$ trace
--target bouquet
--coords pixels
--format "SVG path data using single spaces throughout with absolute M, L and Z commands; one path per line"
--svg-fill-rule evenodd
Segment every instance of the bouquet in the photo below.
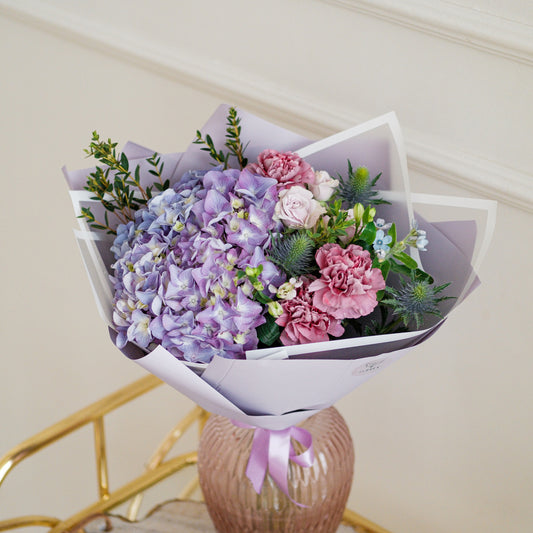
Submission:
M 95 131 L 87 153 L 98 161 L 99 167 L 71 172 L 64 170 L 81 227 L 76 234 L 101 315 L 108 324 L 113 342 L 130 358 L 208 410 L 240 422 L 275 431 L 291 426 L 333 403 L 438 330 L 448 313 L 478 284 L 471 261 L 477 241 L 479 260 L 488 246 L 494 215 L 493 203 L 424 196 L 417 198 L 425 205 L 450 205 L 487 214 L 484 236 L 476 238 L 476 225 L 468 221 L 431 223 L 414 212 L 400 130 L 393 113 L 314 143 L 235 108 L 221 105 L 184 153 L 162 155 L 129 142 L 120 154 L 111 140 L 103 141 Z

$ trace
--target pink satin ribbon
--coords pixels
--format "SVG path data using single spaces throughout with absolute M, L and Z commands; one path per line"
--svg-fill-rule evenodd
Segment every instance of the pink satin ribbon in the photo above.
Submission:
M 311 467 L 314 462 L 314 454 L 311 434 L 303 428 L 292 426 L 283 430 L 269 430 L 232 421 L 235 426 L 254 429 L 253 443 L 246 471 L 246 475 L 250 480 L 257 494 L 261 492 L 267 470 L 276 484 L 291 501 L 301 507 L 308 507 L 293 500 L 288 494 L 288 464 L 290 460 L 302 467 Z M 296 454 L 291 439 L 298 441 L 306 450 L 300 454 Z

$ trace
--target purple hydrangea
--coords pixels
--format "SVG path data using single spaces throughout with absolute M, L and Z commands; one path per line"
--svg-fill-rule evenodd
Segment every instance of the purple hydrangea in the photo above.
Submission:
M 260 278 L 264 287 L 277 287 L 284 281 L 284 274 L 272 263 L 266 260 L 264 253 L 271 241 L 271 234 L 280 231 L 279 223 L 272 219 L 277 196 L 275 179 L 253 175 L 247 170 L 217 170 L 187 172 L 178 184 L 151 199 L 144 208 L 136 212 L 134 221 L 118 227 L 112 250 L 115 256 L 113 281 L 115 290 L 114 307 L 114 322 L 118 332 L 117 345 L 122 348 L 129 340 L 145 349 L 160 344 L 178 358 L 194 362 L 209 362 L 215 354 L 231 358 L 243 357 L 246 350 L 256 348 L 258 343 L 256 328 L 264 322 L 265 308 L 252 299 L 253 288 L 247 277 L 238 276 L 238 272 L 250 267 L 264 266 Z M 265 289 L 265 294 L 271 298 L 270 289 Z

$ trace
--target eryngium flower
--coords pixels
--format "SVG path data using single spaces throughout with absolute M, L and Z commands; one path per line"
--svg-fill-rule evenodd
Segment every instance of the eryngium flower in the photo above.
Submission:
M 391 287 L 387 287 L 386 292 L 390 297 L 382 300 L 383 303 L 391 306 L 395 315 L 402 319 L 405 326 L 407 326 L 414 320 L 418 330 L 422 327 L 425 314 L 431 314 L 440 317 L 442 316 L 438 308 L 438 304 L 443 301 L 450 298 L 439 294 L 450 284 L 448 283 L 436 287 L 432 286 L 427 280 L 412 280 L 407 282 L 402 281 L 402 285 L 400 289 L 395 289 Z
M 274 239 L 270 251 L 270 257 L 273 262 L 281 266 L 290 276 L 297 277 L 310 271 L 312 267 L 314 260 L 315 245 L 312 239 L 304 233 L 296 232 L 291 234 L 286 235 L 282 238 L 278 238 Z
M 350 209 L 359 203 L 365 206 L 370 205 L 386 204 L 387 202 L 378 197 L 378 192 L 372 188 L 381 176 L 381 173 L 370 181 L 369 172 L 366 167 L 359 167 L 354 170 L 349 160 L 348 162 L 348 178 L 344 179 L 339 174 L 339 185 L 337 191 L 337 195 L 341 198 L 344 209 Z

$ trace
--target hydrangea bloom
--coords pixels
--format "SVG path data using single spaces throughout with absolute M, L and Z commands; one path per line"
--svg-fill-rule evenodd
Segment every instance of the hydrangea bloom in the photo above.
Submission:
M 112 250 L 116 259 L 113 280 L 115 289 L 114 320 L 118 333 L 117 343 L 121 348 L 130 340 L 145 349 L 153 343 L 160 344 L 174 355 L 189 361 L 208 362 L 216 354 L 228 357 L 241 357 L 246 350 L 258 347 L 256 328 L 265 321 L 263 307 L 251 298 L 254 290 L 247 278 L 238 276 L 239 271 L 262 265 L 260 280 L 265 288 L 278 286 L 286 280 L 279 269 L 265 259 L 264 251 L 270 244 L 270 234 L 280 229 L 273 217 L 277 196 L 277 181 L 271 178 L 253 175 L 248 171 L 214 169 L 207 172 L 189 172 L 173 187 L 152 198 L 145 208 L 135 212 L 135 221 L 119 226 Z M 272 297 L 270 290 L 265 289 L 265 295 Z

